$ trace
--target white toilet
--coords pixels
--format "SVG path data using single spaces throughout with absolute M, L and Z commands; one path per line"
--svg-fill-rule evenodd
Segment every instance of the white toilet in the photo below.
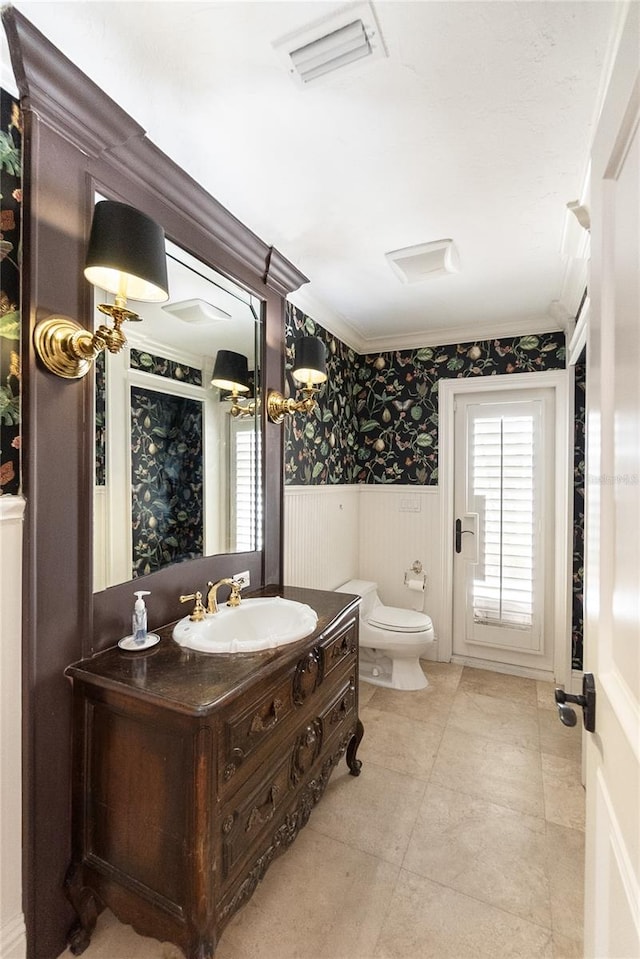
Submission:
M 359 636 L 360 656 L 360 678 L 374 685 L 404 690 L 417 690 L 429 685 L 418 659 L 425 654 L 435 637 L 431 619 L 424 613 L 409 609 L 384 606 L 377 595 L 377 583 L 360 580 L 351 580 L 337 588 L 337 592 L 361 595 Z

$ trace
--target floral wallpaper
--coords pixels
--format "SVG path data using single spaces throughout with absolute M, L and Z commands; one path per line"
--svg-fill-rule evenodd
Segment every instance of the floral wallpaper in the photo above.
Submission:
M 585 477 L 586 355 L 584 351 L 575 367 L 574 428 L 574 508 L 573 531 L 573 575 L 572 590 L 573 594 L 572 617 L 572 664 L 574 669 L 582 670 L 583 660 L 583 631 L 584 545 Z
M 202 386 L 202 371 L 184 364 L 132 348 L 130 352 L 130 368 L 139 370 L 192 385 Z
M 105 487 L 107 482 L 106 467 L 106 390 L 107 384 L 106 351 L 101 351 L 97 356 L 94 362 L 94 378 L 95 400 L 94 421 L 95 443 L 95 486 Z
M 203 551 L 203 414 L 201 401 L 166 394 L 137 387 L 131 387 L 131 463 L 132 477 L 133 577 L 145 575 L 170 564 L 201 556 Z
M 20 490 L 20 380 L 21 376 L 20 353 L 20 280 L 21 258 L 22 152 L 22 116 L 18 102 L 4 90 L 0 90 L 0 259 L 2 263 L 0 298 L 0 494 L 17 494 Z
M 314 417 L 294 416 L 287 423 L 285 474 L 287 484 L 316 485 L 331 483 L 388 483 L 438 485 L 438 382 L 443 378 L 482 376 L 559 369 L 565 368 L 565 339 L 563 333 L 541 334 L 364 355 L 356 354 L 295 307 L 288 305 L 286 334 L 288 359 L 292 359 L 296 336 L 317 335 L 326 342 L 328 350 L 328 382 L 322 387 Z
M 287 304 L 286 321 L 286 370 L 290 371 L 294 355 L 296 338 L 307 335 L 315 335 L 324 341 L 326 347 L 328 380 L 321 388 L 318 398 L 318 405 L 311 416 L 302 415 L 285 418 L 285 481 L 289 484 L 316 485 L 353 483 L 358 461 L 359 438 L 357 405 L 355 397 L 357 384 L 356 375 L 359 357 L 356 353 L 291 304 Z M 287 373 L 288 395 L 294 395 L 296 387 L 291 374 Z

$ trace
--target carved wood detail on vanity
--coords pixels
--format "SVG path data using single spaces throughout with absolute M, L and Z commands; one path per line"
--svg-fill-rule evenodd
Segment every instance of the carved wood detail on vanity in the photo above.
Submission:
M 69 934 L 69 944 L 75 955 L 87 948 L 99 911 L 104 905 L 142 934 L 177 943 L 189 959 L 211 959 L 225 924 L 251 895 L 272 861 L 291 845 L 324 792 L 333 770 L 345 753 L 352 775 L 361 772 L 356 753 L 362 734 L 357 701 L 358 650 L 356 601 L 342 594 L 286 588 L 266 588 L 261 595 L 280 595 L 310 604 L 318 613 L 318 629 L 304 641 L 259 654 L 209 655 L 183 649 L 172 641 L 170 626 L 161 631 L 162 643 L 147 652 L 127 655 L 115 647 L 67 669 L 74 682 L 74 848 L 65 888 L 79 918 Z

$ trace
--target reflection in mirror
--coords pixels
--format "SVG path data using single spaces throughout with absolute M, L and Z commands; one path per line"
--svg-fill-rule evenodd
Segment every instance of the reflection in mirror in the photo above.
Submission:
M 125 323 L 126 348 L 96 364 L 96 400 L 94 529 L 94 590 L 100 590 L 156 571 L 174 563 L 209 555 L 262 549 L 261 450 L 259 397 L 261 342 L 261 301 L 254 295 L 167 240 L 169 299 L 165 304 L 145 304 L 140 311 L 143 323 Z M 247 358 L 249 388 L 239 399 L 210 383 L 219 350 L 231 350 Z M 96 304 L 109 296 L 96 290 Z

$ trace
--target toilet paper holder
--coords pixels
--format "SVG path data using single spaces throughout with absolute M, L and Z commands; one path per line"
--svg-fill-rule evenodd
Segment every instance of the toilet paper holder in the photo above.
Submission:
M 420 590 L 425 591 L 427 578 L 420 560 L 416 560 L 409 569 L 404 572 L 404 585 L 413 590 Z

